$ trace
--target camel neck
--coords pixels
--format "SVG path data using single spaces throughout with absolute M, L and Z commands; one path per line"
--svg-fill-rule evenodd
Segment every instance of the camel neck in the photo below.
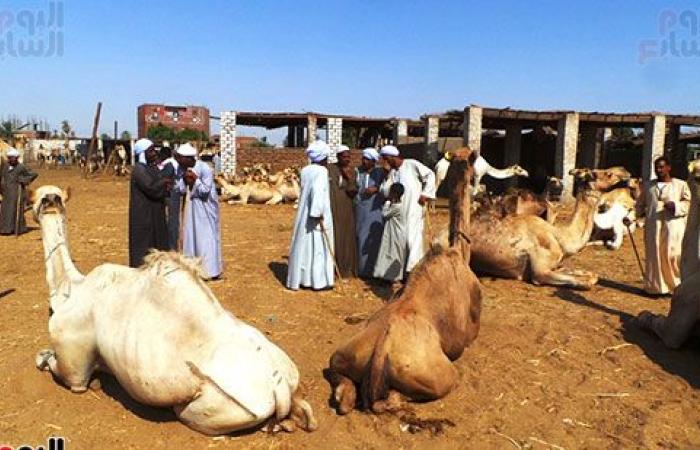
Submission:
M 450 226 L 449 239 L 450 247 L 458 247 L 462 253 L 468 264 L 470 255 L 469 240 L 471 205 L 471 186 L 469 182 L 469 177 L 467 173 L 466 167 L 460 167 L 463 171 L 454 187 L 450 197 Z M 454 166 L 454 170 L 459 169 Z M 454 162 L 452 165 L 457 166 Z
M 65 218 L 62 214 L 43 214 L 40 220 L 46 268 L 46 273 L 47 281 L 50 291 L 50 295 L 53 295 L 65 281 L 71 282 L 83 277 L 75 267 L 71 258 L 68 246 Z
M 575 254 L 583 248 L 589 240 L 593 229 L 594 224 L 593 219 L 597 202 L 597 198 L 585 193 L 579 193 L 576 203 L 574 212 L 571 218 L 567 224 L 556 227 L 560 239 L 560 244 L 567 255 Z

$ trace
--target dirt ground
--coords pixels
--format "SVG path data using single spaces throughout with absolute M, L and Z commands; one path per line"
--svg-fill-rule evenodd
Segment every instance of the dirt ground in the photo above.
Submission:
M 111 377 L 102 377 L 104 390 L 74 395 L 34 367 L 34 355 L 47 345 L 48 296 L 39 230 L 35 229 L 19 238 L 0 237 L 0 290 L 0 444 L 43 444 L 48 436 L 66 436 L 68 449 L 115 448 L 472 448 L 700 448 L 700 414 L 697 389 L 700 385 L 700 365 L 696 349 L 666 350 L 658 340 L 635 327 L 629 319 L 643 309 L 667 312 L 669 299 L 652 300 L 639 295 L 640 275 L 628 240 L 618 253 L 591 247 L 567 261 L 567 265 L 596 271 L 602 279 L 598 287 L 584 293 L 505 280 L 482 279 L 484 292 L 481 333 L 476 341 L 455 364 L 462 376 L 455 390 L 442 400 L 413 406 L 421 419 L 448 419 L 455 424 L 434 437 L 428 430 L 412 434 L 398 418 L 355 412 L 340 418 L 329 407 L 330 388 L 322 373 L 333 350 L 361 327 L 353 318 L 365 317 L 380 308 L 388 292 L 355 279 L 332 292 L 292 292 L 285 290 L 286 258 L 294 212 L 291 206 L 222 206 L 222 233 L 225 280 L 211 285 L 224 307 L 261 330 L 291 356 L 299 368 L 306 396 L 314 408 L 319 424 L 318 432 L 269 435 L 259 431 L 218 438 L 205 437 L 180 424 L 170 411 L 144 407 L 131 400 Z M 71 185 L 73 196 L 68 205 L 70 247 L 77 266 L 84 273 L 104 262 L 127 263 L 127 180 L 84 181 L 72 170 L 41 171 L 36 184 Z

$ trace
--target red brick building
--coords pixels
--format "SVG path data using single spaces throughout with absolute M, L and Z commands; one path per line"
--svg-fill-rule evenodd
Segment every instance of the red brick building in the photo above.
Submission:
M 188 129 L 204 132 L 209 136 L 210 134 L 210 127 L 209 112 L 208 108 L 197 106 L 174 106 L 159 104 L 143 104 L 138 107 L 138 138 L 147 137 L 148 129 L 159 124 L 175 129 L 177 131 Z

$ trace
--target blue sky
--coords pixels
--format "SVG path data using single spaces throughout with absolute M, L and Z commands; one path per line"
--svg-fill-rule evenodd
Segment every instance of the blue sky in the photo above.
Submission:
M 4 88 L 0 100 L 0 115 L 42 116 L 55 126 L 67 118 L 82 136 L 89 134 L 96 101 L 103 101 L 103 131 L 111 131 L 114 120 L 119 120 L 121 128 L 136 132 L 136 107 L 143 102 L 189 103 L 207 105 L 214 115 L 223 110 L 297 111 L 308 110 L 362 115 L 415 117 L 473 103 L 498 107 L 616 111 L 658 111 L 700 113 L 700 57 L 658 58 L 639 64 L 640 41 L 665 37 L 659 34 L 659 15 L 665 8 L 679 13 L 687 9 L 700 16 L 700 4 L 693 2 L 592 1 L 584 2 L 544 1 L 304 1 L 89 1 L 65 0 L 64 56 L 48 58 L 0 56 L 0 79 Z M 47 9 L 47 1 L 0 1 L 0 12 L 18 13 L 22 8 Z

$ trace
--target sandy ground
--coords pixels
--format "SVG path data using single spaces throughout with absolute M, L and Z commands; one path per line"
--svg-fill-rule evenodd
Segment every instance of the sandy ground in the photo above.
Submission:
M 333 350 L 359 329 L 352 317 L 365 317 L 380 308 L 388 292 L 354 279 L 332 293 L 290 292 L 282 287 L 294 210 L 289 206 L 222 206 L 223 252 L 226 266 L 225 281 L 211 285 L 223 305 L 237 316 L 259 328 L 286 351 L 298 365 L 304 389 L 320 423 L 318 432 L 270 435 L 258 431 L 213 439 L 192 431 L 177 421 L 170 411 L 144 407 L 131 400 L 111 377 L 102 376 L 104 390 L 74 395 L 34 367 L 34 354 L 47 346 L 47 292 L 40 234 L 36 229 L 20 237 L 1 237 L 0 275 L 0 444 L 41 444 L 51 435 L 67 437 L 69 449 L 112 448 L 535 448 L 700 448 L 700 412 L 697 407 L 700 370 L 696 350 L 667 351 L 656 338 L 636 328 L 629 319 L 641 310 L 667 311 L 668 299 L 654 300 L 639 296 L 640 276 L 628 241 L 618 253 L 590 247 L 567 262 L 568 266 L 594 270 L 601 276 L 600 285 L 588 292 L 534 286 L 517 281 L 482 279 L 485 295 L 480 336 L 456 363 L 461 377 L 456 389 L 440 401 L 415 406 L 416 415 L 424 419 L 449 419 L 455 424 L 440 434 L 406 432 L 398 418 L 356 412 L 340 418 L 329 407 L 330 388 L 322 373 Z M 68 205 L 72 256 L 83 273 L 104 262 L 127 263 L 127 181 L 83 181 L 74 171 L 42 171 L 37 184 L 72 185 L 73 196 Z

